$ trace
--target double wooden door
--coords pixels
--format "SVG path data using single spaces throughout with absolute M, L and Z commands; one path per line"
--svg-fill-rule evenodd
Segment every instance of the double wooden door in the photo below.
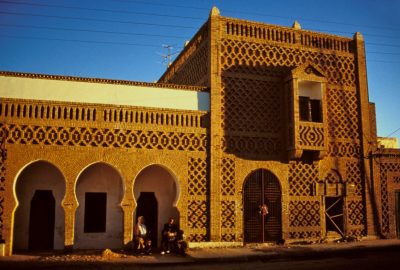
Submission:
M 281 189 L 278 179 L 269 171 L 263 169 L 259 169 L 250 174 L 245 180 L 243 193 L 244 207 L 244 242 L 246 243 L 280 241 L 282 237 L 281 206 Z

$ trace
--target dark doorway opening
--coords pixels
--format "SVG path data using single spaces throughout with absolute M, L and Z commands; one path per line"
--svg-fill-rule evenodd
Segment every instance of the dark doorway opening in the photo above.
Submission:
M 84 223 L 84 233 L 95 233 L 106 232 L 107 200 L 107 193 L 103 192 L 86 192 L 85 195 Z
M 136 211 L 135 220 L 135 225 L 139 216 L 143 216 L 145 220 L 145 224 L 150 235 L 151 242 L 153 247 L 157 247 L 158 225 L 158 203 L 154 192 L 141 192 L 139 196 L 138 203 Z
M 281 204 L 281 191 L 278 179 L 270 172 L 266 170 L 260 169 L 249 175 L 245 181 L 244 188 L 244 242 L 247 243 L 258 242 L 281 241 L 282 239 Z M 260 207 L 264 205 L 267 206 L 268 211 L 265 215 Z
M 32 199 L 31 203 L 29 221 L 29 233 L 28 248 L 31 250 L 50 250 L 54 248 L 54 239 L 55 217 L 55 199 L 53 195 L 51 190 L 36 190 Z
M 397 238 L 400 238 L 400 190 L 396 190 L 395 193 L 395 206 L 396 216 L 395 214 L 396 222 L 396 230 Z
M 327 234 L 330 232 L 335 232 L 339 233 L 342 237 L 344 237 L 344 233 L 343 226 L 344 228 L 343 211 L 343 198 L 341 197 L 325 197 L 325 204 L 326 226 L 326 230 Z

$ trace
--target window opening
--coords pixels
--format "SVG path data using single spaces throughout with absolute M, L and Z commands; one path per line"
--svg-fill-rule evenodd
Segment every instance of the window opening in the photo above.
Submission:
M 85 200 L 84 223 L 84 233 L 93 233 L 106 232 L 106 215 L 107 197 L 107 193 L 103 192 L 85 192 Z

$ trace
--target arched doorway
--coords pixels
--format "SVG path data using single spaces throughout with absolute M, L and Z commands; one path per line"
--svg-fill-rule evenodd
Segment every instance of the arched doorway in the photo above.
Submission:
M 263 169 L 259 169 L 251 173 L 246 179 L 244 183 L 243 195 L 244 209 L 244 243 L 260 242 L 277 241 L 281 240 L 282 235 L 281 208 L 281 189 L 278 179 L 269 171 Z M 264 205 L 266 205 L 268 209 L 268 213 L 259 208 Z
M 18 177 L 15 186 L 18 204 L 14 217 L 14 229 L 13 248 L 17 250 L 20 249 L 39 250 L 64 249 L 64 225 L 65 227 L 64 213 L 61 202 L 65 194 L 65 181 L 63 176 L 59 170 L 49 162 L 43 161 L 37 161 L 24 168 Z
M 158 238 L 158 203 L 154 192 L 140 192 L 139 198 L 138 198 L 136 211 L 135 218 L 136 221 L 140 215 L 144 217 L 146 226 L 150 235 L 151 240 L 154 246 L 157 242 Z
M 80 175 L 77 181 L 76 188 L 76 194 L 79 205 L 75 215 L 75 229 L 74 248 L 81 249 L 92 249 L 119 248 L 123 247 L 123 212 L 120 204 L 123 197 L 123 181 L 118 171 L 113 167 L 104 163 L 96 163 L 86 168 Z
M 169 217 L 173 217 L 179 223 L 179 213 L 176 207 L 176 204 L 179 192 L 174 176 L 165 168 L 159 165 L 151 165 L 142 170 L 135 179 L 134 186 L 134 194 L 137 204 L 134 216 L 134 223 L 136 225 L 137 217 L 141 215 L 145 217 L 146 225 L 151 231 L 153 245 L 160 246 L 161 236 L 162 225 L 167 222 Z
M 54 245 L 55 205 L 55 200 L 53 194 L 51 190 L 36 190 L 33 197 L 31 202 L 29 224 L 29 242 L 28 246 L 30 250 L 46 250 L 53 249 Z

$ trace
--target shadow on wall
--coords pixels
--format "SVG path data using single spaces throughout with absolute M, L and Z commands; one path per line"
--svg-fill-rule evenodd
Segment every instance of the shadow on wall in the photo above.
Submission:
M 230 153 L 242 158 L 256 160 L 281 160 L 285 157 L 286 151 L 285 128 L 285 113 L 287 113 L 288 104 L 284 99 L 284 78 L 290 74 L 290 69 L 282 67 L 274 67 L 262 66 L 252 67 L 245 65 L 238 65 L 226 69 L 222 74 L 222 125 L 224 132 L 223 145 L 225 152 Z

